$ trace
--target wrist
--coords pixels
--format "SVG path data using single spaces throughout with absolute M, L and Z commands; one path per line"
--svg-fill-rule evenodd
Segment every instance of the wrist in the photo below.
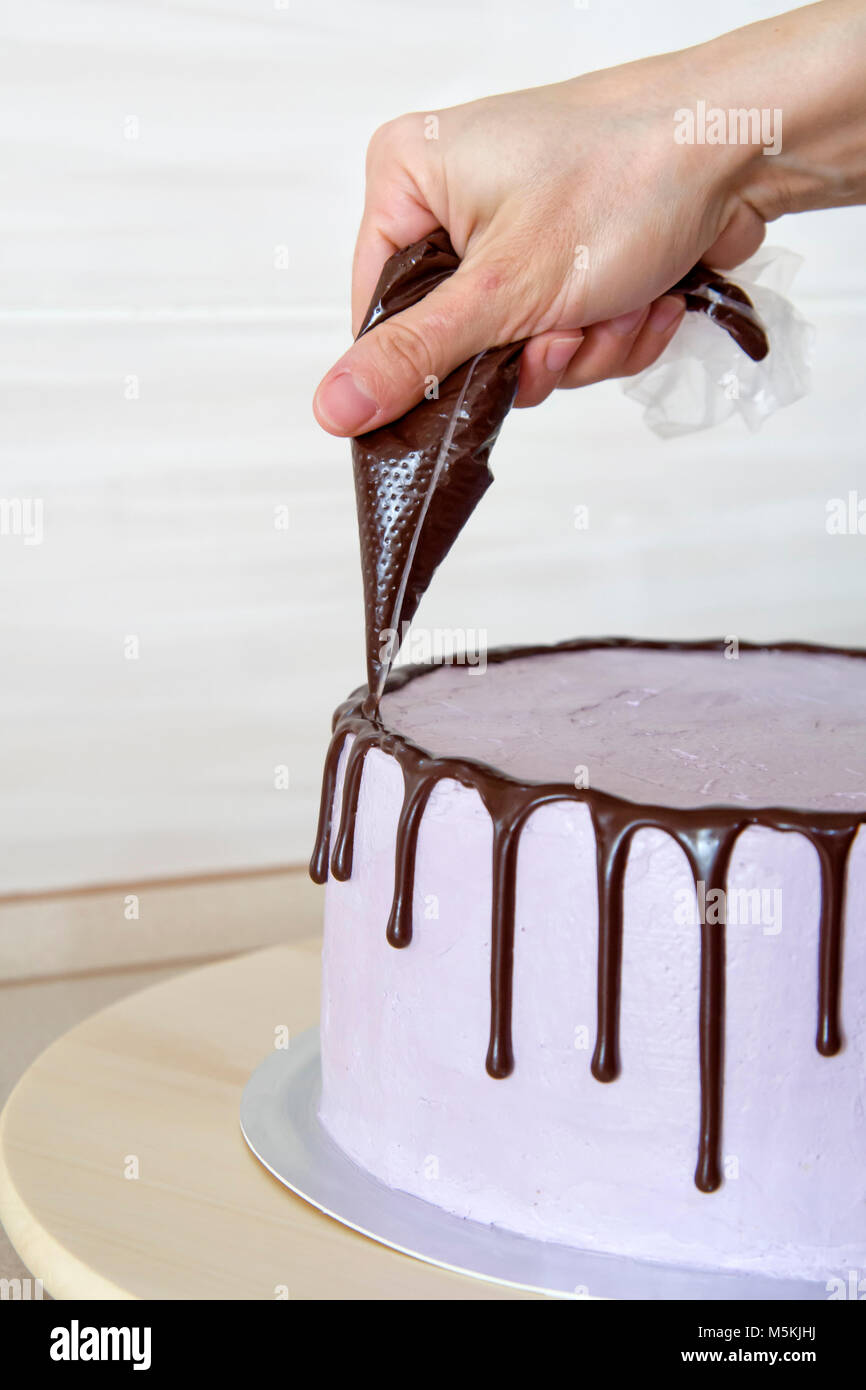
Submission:
M 729 191 L 745 199 L 767 222 L 785 213 L 866 201 L 866 82 L 866 7 L 861 0 L 828 0 L 737 30 L 676 55 L 683 84 L 723 116 L 728 138 L 725 158 L 715 161 Z
M 742 195 L 772 171 L 772 164 L 784 147 L 784 111 L 759 101 L 737 67 L 736 58 L 721 39 L 665 56 L 672 60 L 667 74 L 670 94 L 672 135 L 692 184 L 701 189 L 706 200 L 723 200 Z

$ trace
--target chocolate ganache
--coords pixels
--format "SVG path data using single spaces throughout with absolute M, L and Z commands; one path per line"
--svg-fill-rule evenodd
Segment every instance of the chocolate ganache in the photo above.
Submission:
M 309 872 L 317 883 L 351 878 L 356 816 L 366 754 L 375 747 L 395 758 L 403 770 L 404 792 L 396 839 L 394 895 L 385 935 L 392 947 L 411 945 L 415 856 L 419 829 L 430 794 L 439 781 L 450 778 L 477 791 L 493 823 L 490 1029 L 486 1068 L 493 1078 L 506 1078 L 514 1068 L 511 1019 L 516 874 L 520 834 L 535 809 L 553 801 L 585 802 L 590 810 L 597 844 L 598 922 L 597 1032 L 591 1070 L 599 1082 L 614 1082 L 620 1070 L 619 1030 L 624 878 L 630 842 L 638 829 L 655 828 L 667 833 L 683 848 L 694 877 L 710 893 L 723 889 L 734 844 L 744 828 L 757 825 L 807 836 L 819 856 L 821 889 L 816 1049 L 829 1058 L 841 1049 L 840 998 L 845 879 L 848 854 L 866 811 L 847 813 L 733 806 L 682 808 L 638 803 L 600 790 L 520 780 L 475 759 L 435 756 L 384 725 L 378 707 L 383 690 L 394 691 L 429 668 L 413 666 L 388 675 L 404 626 L 411 620 L 435 572 L 490 483 L 489 454 L 517 388 L 521 342 L 478 354 L 399 420 L 352 440 L 365 602 L 368 685 L 338 708 L 325 766 L 316 844 Z M 725 922 L 701 922 L 698 1048 L 700 1083 L 700 1115 L 695 1185 L 710 1193 L 720 1187 L 725 1013 Z M 360 331 L 366 332 L 421 298 L 456 270 L 459 262 L 446 233 L 440 229 L 387 261 Z M 671 291 L 684 294 L 687 310 L 706 312 L 755 361 L 770 351 L 766 333 L 747 294 L 716 272 L 699 263 Z M 608 646 L 678 650 L 723 650 L 723 642 L 672 643 L 593 638 L 549 647 L 503 648 L 487 654 L 491 663 L 556 651 Z M 347 740 L 351 740 L 344 771 L 340 822 L 332 844 L 332 819 L 338 767 Z M 866 653 L 786 642 L 769 650 L 829 652 L 863 658 Z
M 707 901 L 726 886 L 727 869 L 737 837 L 750 825 L 804 835 L 816 849 L 820 868 L 820 911 L 817 971 L 817 1052 L 829 1058 L 842 1048 L 840 1005 L 845 886 L 848 855 L 866 813 L 718 805 L 691 809 L 640 803 L 596 789 L 578 789 L 569 783 L 525 781 L 471 758 L 431 755 L 408 738 L 386 727 L 377 709 L 369 709 L 364 686 L 335 713 L 333 737 L 326 760 L 316 844 L 309 872 L 317 883 L 351 878 L 356 815 L 365 759 L 372 747 L 394 757 L 402 769 L 404 788 L 396 838 L 394 894 L 386 933 L 389 944 L 403 949 L 412 943 L 414 874 L 418 832 L 430 794 L 440 780 L 454 780 L 477 791 L 493 825 L 490 1027 L 486 1069 L 493 1078 L 506 1078 L 514 1068 L 511 1019 L 517 862 L 521 831 L 536 808 L 557 801 L 584 802 L 589 808 L 596 838 L 598 899 L 597 1030 L 591 1069 L 596 1080 L 613 1083 L 620 1071 L 619 1032 L 624 877 L 630 843 L 636 831 L 651 827 L 669 834 L 683 848 L 695 881 L 704 883 Z M 696 1187 L 708 1193 L 720 1188 L 725 1019 L 725 923 L 723 910 L 718 919 L 701 921 L 698 1044 L 700 1099 Z M 497 649 L 487 653 L 487 662 L 600 647 L 725 652 L 723 641 L 674 642 L 622 639 L 590 639 L 549 646 Z M 740 642 L 741 650 L 828 653 L 866 660 L 866 652 L 793 643 L 764 646 Z M 351 737 L 344 770 L 340 822 L 332 844 L 332 815 L 340 758 Z M 390 693 L 432 668 L 418 665 L 393 672 L 386 685 Z

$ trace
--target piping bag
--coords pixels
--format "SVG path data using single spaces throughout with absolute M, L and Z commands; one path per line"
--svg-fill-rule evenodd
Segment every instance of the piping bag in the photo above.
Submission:
M 369 712 L 375 712 L 405 633 L 434 574 L 494 478 L 487 461 L 516 393 L 523 342 L 482 351 L 438 384 L 438 392 L 423 400 L 399 419 L 351 440 L 364 592 Z M 359 332 L 359 337 L 423 297 L 457 270 L 459 260 L 445 231 L 440 229 L 392 256 L 385 264 Z M 704 312 L 722 327 L 753 360 L 761 360 L 769 350 L 766 333 L 746 293 L 700 262 L 670 291 L 684 294 L 687 309 Z

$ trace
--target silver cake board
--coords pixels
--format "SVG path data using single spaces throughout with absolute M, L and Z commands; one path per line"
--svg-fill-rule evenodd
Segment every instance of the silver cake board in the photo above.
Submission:
M 315 1026 L 292 1040 L 287 1050 L 276 1050 L 255 1069 L 243 1092 L 240 1111 L 241 1130 L 252 1153 L 284 1186 L 334 1220 L 394 1250 L 445 1269 L 500 1284 L 561 1297 L 642 1300 L 826 1300 L 824 1284 L 772 1278 L 757 1273 L 700 1270 L 648 1262 L 536 1240 L 501 1228 L 461 1218 L 425 1200 L 388 1188 L 350 1160 L 324 1130 L 317 1115 L 320 1086 L 319 1030 Z

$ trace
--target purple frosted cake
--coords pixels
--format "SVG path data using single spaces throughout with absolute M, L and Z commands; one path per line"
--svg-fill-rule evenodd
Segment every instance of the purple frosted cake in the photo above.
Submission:
M 736 661 L 715 649 L 588 644 L 520 655 L 494 654 L 484 675 L 456 665 L 397 676 L 374 721 L 351 703 L 340 710 L 324 791 L 317 877 L 327 874 L 331 801 L 335 831 L 326 905 L 322 1031 L 322 1123 L 347 1154 L 384 1183 L 470 1218 L 549 1240 L 658 1260 L 826 1280 L 866 1262 L 866 831 L 866 658 L 823 650 L 742 648 Z
M 323 1126 L 352 1159 L 381 1182 L 456 1214 L 545 1240 L 674 1264 L 828 1281 L 866 1267 L 866 694 L 866 653 L 810 647 L 599 641 L 491 653 L 485 671 L 462 664 L 388 672 L 395 646 L 441 561 L 490 482 L 489 453 L 518 381 L 520 344 L 496 348 L 466 363 L 402 419 L 353 441 L 367 626 L 367 686 L 338 710 L 325 774 L 313 876 L 327 886 L 321 1036 Z M 361 331 L 369 330 L 452 274 L 458 261 L 441 231 L 388 261 Z M 744 292 L 700 265 L 680 283 L 689 309 L 704 309 L 756 360 L 770 351 L 763 328 Z

